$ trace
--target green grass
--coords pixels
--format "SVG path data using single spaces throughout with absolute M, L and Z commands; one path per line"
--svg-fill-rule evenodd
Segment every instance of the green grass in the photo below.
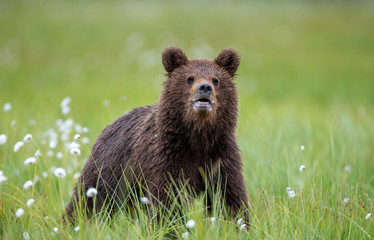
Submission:
M 81 230 L 77 233 L 61 224 L 60 217 L 75 182 L 73 175 L 81 170 L 95 140 L 105 126 L 134 107 L 156 103 L 159 96 L 164 75 L 160 57 L 163 48 L 169 45 L 176 45 L 184 49 L 188 57 L 214 58 L 224 47 L 233 47 L 240 52 L 242 60 L 236 81 L 239 89 L 240 105 L 239 125 L 237 133 L 242 155 L 246 185 L 251 205 L 252 226 L 248 232 L 238 230 L 235 221 L 218 218 L 213 228 L 209 216 L 204 215 L 204 206 L 201 198 L 185 208 L 186 219 L 194 219 L 197 227 L 190 231 L 190 239 L 374 239 L 374 216 L 365 221 L 366 214 L 374 212 L 374 67 L 374 5 L 363 2 L 359 4 L 341 3 L 269 3 L 233 1 L 229 3 L 208 1 L 187 3 L 168 1 L 139 3 L 110 1 L 106 2 L 86 1 L 1 1 L 0 9 L 0 107 L 9 101 L 13 107 L 11 112 L 0 112 L 0 133 L 8 136 L 7 142 L 0 146 L 0 168 L 8 180 L 0 185 L 0 239 L 20 239 L 26 230 L 32 239 L 54 238 L 95 239 L 161 239 L 171 233 L 181 237 L 187 227 L 177 219 L 149 225 L 140 205 L 135 217 L 123 210 L 113 220 L 97 219 L 88 222 L 83 218 L 79 223 Z M 43 144 L 43 134 L 50 128 L 57 130 L 55 120 L 69 118 L 91 130 L 81 135 L 90 139 L 90 144 L 82 144 L 80 157 L 71 156 L 61 140 L 53 153 L 63 153 L 63 159 L 47 155 L 49 147 Z M 32 133 L 34 139 L 17 152 L 13 152 L 14 144 L 28 133 Z M 61 114 L 60 103 L 67 95 L 71 97 L 71 111 L 67 117 Z M 22 162 L 39 150 L 42 154 L 36 165 L 26 166 Z M 67 169 L 67 177 L 60 179 L 53 175 L 52 166 Z M 30 189 L 24 190 L 23 184 L 37 176 L 41 179 Z M 297 194 L 292 200 L 287 196 L 286 187 L 291 187 Z M 15 211 L 22 207 L 26 213 L 20 218 L 15 218 Z M 27 208 L 26 200 L 35 198 L 35 204 Z M 60 234 L 52 236 L 53 227 L 58 227 Z M 109 107 L 103 106 L 103 99 L 109 99 Z M 298 171 L 301 164 L 307 166 L 303 172 Z M 35 119 L 36 125 L 30 125 L 28 119 Z M 120 101 L 120 96 L 127 96 L 125 101 Z M 345 171 L 345 166 L 350 166 L 351 172 Z M 343 198 L 350 198 L 348 203 L 343 203 Z M 305 151 L 300 150 L 300 145 L 305 145 Z M 43 172 L 49 173 L 46 178 L 42 177 Z M 72 141 L 75 131 L 68 138 Z M 18 123 L 12 127 L 12 120 Z

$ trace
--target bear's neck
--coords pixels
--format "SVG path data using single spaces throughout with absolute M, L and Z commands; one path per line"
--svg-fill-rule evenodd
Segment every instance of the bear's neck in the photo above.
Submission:
M 184 152 L 203 154 L 209 154 L 216 151 L 215 147 L 229 139 L 231 139 L 235 131 L 236 120 L 234 118 L 227 122 L 227 119 L 218 117 L 202 119 L 198 119 L 191 121 L 186 121 L 183 117 L 183 112 L 176 110 L 176 108 L 171 109 L 166 106 L 158 105 L 156 111 L 157 117 L 156 126 L 160 136 L 159 147 L 162 148 L 166 146 L 170 152 L 177 153 L 175 152 L 186 153 Z M 171 144 L 165 144 L 167 143 L 173 143 Z

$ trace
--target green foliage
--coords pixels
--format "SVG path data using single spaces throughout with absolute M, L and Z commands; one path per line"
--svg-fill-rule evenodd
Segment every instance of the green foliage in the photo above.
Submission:
M 10 101 L 13 110 L 0 113 L 0 134 L 7 134 L 7 142 L 0 146 L 0 168 L 7 180 L 0 184 L 0 238 L 5 239 L 20 239 L 25 231 L 34 239 L 60 238 L 65 239 L 133 239 L 159 239 L 175 236 L 180 239 L 187 230 L 185 224 L 188 219 L 196 220 L 196 227 L 188 230 L 191 239 L 374 239 L 374 218 L 365 219 L 368 213 L 374 213 L 374 136 L 374 80 L 374 33 L 371 28 L 374 24 L 373 5 L 368 3 L 354 4 L 293 3 L 223 2 L 184 2 L 164 1 L 156 3 L 81 1 L 1 1 L 0 9 L 0 107 Z M 89 220 L 83 214 L 77 224 L 81 229 L 77 232 L 61 223 L 61 214 L 77 179 L 72 176 L 81 170 L 95 140 L 105 126 L 133 107 L 152 104 L 157 101 L 165 77 L 161 62 L 161 50 L 168 45 L 180 46 L 190 58 L 214 58 L 223 47 L 234 47 L 241 55 L 241 63 L 236 81 L 238 86 L 240 99 L 240 115 L 237 133 L 243 160 L 243 168 L 251 206 L 252 225 L 249 231 L 240 231 L 235 219 L 222 218 L 222 205 L 218 200 L 211 216 L 205 214 L 204 198 L 200 197 L 192 203 L 182 205 L 184 218 L 168 216 L 151 224 L 142 204 L 138 200 L 135 211 L 121 211 L 112 219 L 104 217 Z M 55 122 L 57 118 L 68 119 L 87 127 L 90 132 L 81 132 L 81 156 L 73 156 L 65 146 Z M 48 148 L 50 136 L 45 134 L 51 127 L 60 135 L 56 149 Z M 13 151 L 14 144 L 28 133 L 33 134 L 33 140 L 27 143 L 17 152 Z M 61 114 L 60 102 L 67 96 L 71 97 L 71 110 L 66 117 Z M 35 165 L 23 165 L 25 159 L 34 155 L 37 149 L 42 153 Z M 66 178 L 56 178 L 51 167 L 61 167 L 67 170 Z M 22 189 L 26 180 L 34 180 L 38 176 L 39 180 L 29 189 Z M 16 219 L 15 211 L 22 207 L 26 213 L 21 217 Z M 289 186 L 297 195 L 290 199 L 285 191 Z M 36 200 L 30 208 L 25 204 L 30 197 Z M 76 131 L 74 127 L 67 139 L 71 142 Z M 83 137 L 89 137 L 90 143 L 82 143 Z M 299 171 L 300 164 L 306 166 L 305 171 Z M 105 99 L 109 100 L 109 106 L 102 106 Z M 54 233 L 53 227 L 59 228 L 59 234 Z M 213 225 L 209 217 L 217 217 Z M 62 159 L 56 156 L 57 152 L 62 152 Z M 35 125 L 29 123 L 30 118 L 35 120 Z M 13 120 L 17 121 L 16 126 L 10 126 Z M 47 155 L 51 149 L 54 155 Z

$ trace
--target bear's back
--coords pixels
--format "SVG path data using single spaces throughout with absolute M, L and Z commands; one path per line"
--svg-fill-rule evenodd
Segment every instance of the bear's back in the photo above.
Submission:
M 145 124 L 145 120 L 152 112 L 154 106 L 146 106 L 142 107 L 136 108 L 122 116 L 106 127 L 101 133 L 93 146 L 91 155 L 87 165 L 85 165 L 83 173 L 96 172 L 98 168 L 102 170 L 101 174 L 104 178 L 108 177 L 111 178 L 122 173 L 124 166 L 126 166 L 128 161 L 132 154 L 134 144 L 136 140 L 136 136 Z M 88 176 L 85 176 L 85 182 L 89 181 Z

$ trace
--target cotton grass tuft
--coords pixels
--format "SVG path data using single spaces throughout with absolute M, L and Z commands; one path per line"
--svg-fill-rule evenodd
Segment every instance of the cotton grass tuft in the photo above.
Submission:
M 97 189 L 95 188 L 89 188 L 86 193 L 87 197 L 90 198 L 91 198 L 97 195 L 98 193 Z

